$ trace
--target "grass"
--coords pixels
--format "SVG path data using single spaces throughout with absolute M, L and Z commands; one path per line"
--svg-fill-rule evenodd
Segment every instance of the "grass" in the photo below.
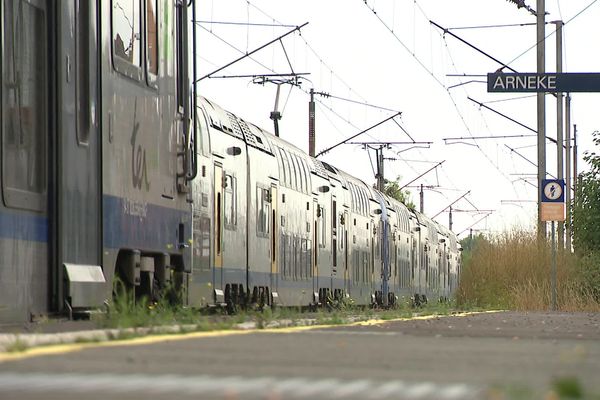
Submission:
M 520 384 L 516 385 L 496 385 L 490 388 L 484 397 L 488 399 L 509 400 L 523 400 L 534 399 L 557 400 L 575 400 L 579 399 L 600 400 L 600 394 L 586 391 L 581 383 L 577 378 L 571 377 L 560 377 L 552 380 L 547 389 L 539 388 L 535 389 L 527 385 Z
M 412 308 L 409 300 L 404 299 L 398 302 L 395 307 L 387 309 L 375 309 L 356 306 L 350 302 L 344 302 L 309 313 L 304 312 L 299 308 L 278 307 L 274 309 L 266 307 L 262 310 L 239 310 L 236 314 L 232 315 L 216 312 L 210 314 L 205 311 L 179 306 L 171 305 L 167 300 L 157 303 L 149 303 L 144 299 L 135 302 L 131 295 L 124 294 L 117 297 L 112 303 L 107 313 L 96 317 L 98 325 L 103 328 L 123 329 L 174 325 L 187 325 L 186 330 L 208 331 L 212 330 L 233 329 L 238 325 L 247 322 L 253 322 L 258 329 L 276 326 L 294 326 L 311 324 L 328 325 L 339 325 L 351 322 L 373 319 L 390 320 L 400 318 L 409 318 L 415 314 L 422 315 L 447 315 L 456 310 L 456 303 L 430 303 L 418 309 Z M 123 339 L 120 334 L 113 339 Z M 279 325 L 273 323 L 278 320 Z
M 416 311 L 418 315 L 447 315 L 456 310 L 456 303 L 430 303 L 416 310 L 411 305 L 410 299 L 401 298 L 394 307 L 384 310 L 356 306 L 350 298 L 337 299 L 315 312 L 306 313 L 300 308 L 287 307 L 265 308 L 261 310 L 239 310 L 233 315 L 227 315 L 224 310 L 215 310 L 211 312 L 175 305 L 165 299 L 156 303 L 150 303 L 144 298 L 135 300 L 130 292 L 120 291 L 110 305 L 106 314 L 101 314 L 94 317 L 99 327 L 117 329 L 122 331 L 111 340 L 123 339 L 122 335 L 140 335 L 146 332 L 130 331 L 124 333 L 123 329 L 166 326 L 186 326 L 185 331 L 205 331 L 229 329 L 235 329 L 237 325 L 251 321 L 258 330 L 278 326 L 282 327 L 304 325 L 337 325 L 371 319 L 389 320 L 412 317 Z M 158 330 L 152 333 L 161 333 L 165 330 Z
M 536 310 L 548 310 L 551 305 L 551 288 L 550 280 L 551 252 L 549 244 L 544 240 L 538 240 L 535 234 L 517 231 L 489 240 L 479 240 L 472 251 L 466 258 L 457 295 L 457 299 L 459 307 L 479 307 L 491 309 Z M 581 259 L 568 252 L 559 252 L 557 256 L 557 308 L 562 311 L 600 311 L 600 303 L 595 295 L 598 289 L 585 277 L 589 275 Z
M 26 342 L 18 338 L 16 340 L 5 347 L 5 351 L 10 353 L 21 352 L 26 351 L 29 347 Z

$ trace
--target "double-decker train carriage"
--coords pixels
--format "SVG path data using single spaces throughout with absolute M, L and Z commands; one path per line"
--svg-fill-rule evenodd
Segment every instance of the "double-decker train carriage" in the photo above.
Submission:
M 190 304 L 194 306 L 226 305 L 232 308 L 251 304 L 295 306 L 313 306 L 348 299 L 357 304 L 393 305 L 400 297 L 411 298 L 418 304 L 431 299 L 448 299 L 456 288 L 459 265 L 459 251 L 454 234 L 428 218 L 331 165 L 311 157 L 296 147 L 223 109 L 211 101 L 200 97 L 198 101 L 198 176 L 193 181 L 193 268 L 189 289 Z
M 185 283 L 186 272 L 191 271 L 190 244 L 192 222 L 190 180 L 194 169 L 191 149 L 189 92 L 187 31 L 188 7 L 187 2 L 148 0 L 76 0 L 72 1 L 6 0 L 0 4 L 1 58 L 2 72 L 0 78 L 2 105 L 0 164 L 0 321 L 23 321 L 41 314 L 96 307 L 111 295 L 113 276 L 118 275 L 122 286 L 139 295 L 150 295 L 174 282 Z

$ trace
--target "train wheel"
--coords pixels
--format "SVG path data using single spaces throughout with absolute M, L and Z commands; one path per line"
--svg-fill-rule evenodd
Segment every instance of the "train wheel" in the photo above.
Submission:
M 415 308 L 417 308 L 421 306 L 420 295 L 415 293 L 415 294 L 412 299 L 412 306 Z

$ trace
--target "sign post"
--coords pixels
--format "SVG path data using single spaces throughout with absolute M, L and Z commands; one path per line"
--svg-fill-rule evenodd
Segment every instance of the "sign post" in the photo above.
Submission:
M 547 93 L 568 92 L 600 92 L 600 73 L 545 73 L 541 74 L 535 73 L 487 73 L 487 92 L 503 92 L 507 93 L 526 92 L 543 92 Z
M 552 311 L 557 311 L 557 262 L 555 230 L 555 221 L 565 221 L 565 212 L 564 193 L 565 185 L 563 179 L 543 179 L 541 187 L 541 200 L 542 198 L 540 220 L 546 222 L 551 222 L 551 226 L 552 242 L 551 240 L 552 252 L 551 279 L 551 305 Z

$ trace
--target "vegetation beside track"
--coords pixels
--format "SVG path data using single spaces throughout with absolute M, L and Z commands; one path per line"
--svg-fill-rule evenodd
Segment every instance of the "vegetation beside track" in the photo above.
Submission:
M 546 310 L 550 308 L 551 298 L 550 270 L 551 266 L 551 249 L 549 240 L 539 239 L 535 233 L 520 231 L 515 231 L 490 239 L 480 235 L 464 239 L 461 243 L 463 247 L 463 268 L 457 298 L 458 305 L 523 310 Z M 584 159 L 591 168 L 588 172 L 580 174 L 574 201 L 571 207 L 573 216 L 572 227 L 574 252 L 567 250 L 558 252 L 557 302 L 559 311 L 600 311 L 600 155 L 593 152 L 586 152 Z M 593 132 L 594 144 L 600 149 L 600 132 Z
M 262 310 L 240 309 L 234 314 L 227 314 L 225 309 L 199 310 L 170 304 L 167 300 L 150 304 L 144 299 L 134 302 L 130 296 L 119 296 L 113 302 L 107 313 L 98 315 L 96 319 L 98 326 L 105 328 L 129 328 L 174 325 L 182 325 L 192 327 L 191 329 L 199 331 L 228 329 L 238 329 L 242 327 L 266 328 L 273 327 L 313 325 L 335 325 L 375 319 L 386 320 L 401 318 L 408 318 L 418 315 L 447 315 L 458 311 L 454 303 L 430 303 L 418 308 L 412 307 L 409 299 L 399 301 L 395 307 L 386 309 L 360 308 L 346 302 L 331 304 L 314 311 L 309 311 L 297 308 L 290 308 L 280 307 L 273 309 L 267 307 Z
M 516 231 L 491 239 L 487 239 L 480 235 L 463 241 L 464 253 L 464 263 L 459 288 L 457 292 L 457 301 L 460 306 L 469 307 L 496 308 L 518 310 L 549 310 L 551 302 L 551 285 L 550 281 L 551 249 L 547 241 L 538 239 L 535 233 Z M 589 280 L 589 275 L 597 265 L 590 264 L 587 256 L 582 257 L 566 251 L 557 253 L 557 297 L 558 309 L 562 311 L 600 311 L 600 300 L 597 296 L 597 283 Z

